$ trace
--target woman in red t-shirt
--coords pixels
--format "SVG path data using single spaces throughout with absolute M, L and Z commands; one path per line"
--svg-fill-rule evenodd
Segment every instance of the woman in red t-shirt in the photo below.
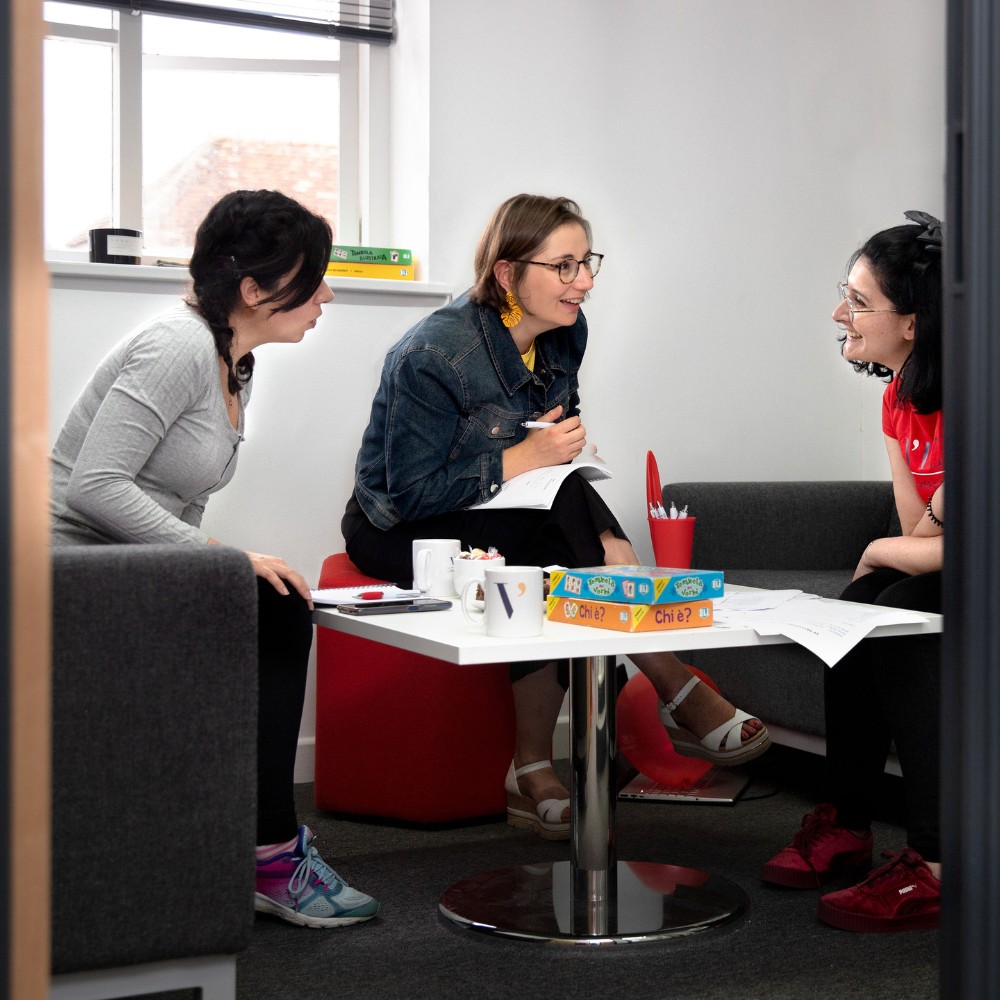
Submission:
M 827 772 L 830 800 L 805 817 L 792 843 L 762 867 L 762 880 L 792 888 L 815 888 L 845 875 L 856 877 L 872 868 L 872 820 L 879 803 L 879 789 L 890 745 L 895 742 L 905 785 L 908 844 L 858 885 L 822 896 L 818 917 L 846 930 L 875 932 L 937 927 L 940 905 L 939 774 L 940 635 L 865 640 L 826 673 Z M 906 212 L 911 223 L 876 233 L 852 257 L 833 317 L 843 331 L 841 355 L 859 371 L 890 380 L 883 395 L 883 425 L 901 533 L 872 541 L 862 555 L 853 579 L 841 599 L 921 611 L 941 612 L 944 513 L 941 333 L 942 317 L 941 222 L 923 212 Z

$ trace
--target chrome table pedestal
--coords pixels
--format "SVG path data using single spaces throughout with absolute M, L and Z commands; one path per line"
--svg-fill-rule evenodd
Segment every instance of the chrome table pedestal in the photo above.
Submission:
M 461 880 L 441 894 L 439 909 L 446 918 L 465 928 L 512 938 L 595 946 L 657 940 L 717 927 L 739 916 L 749 906 L 745 892 L 730 881 L 699 870 L 657 863 L 617 861 L 614 841 L 617 792 L 615 780 L 615 656 L 596 656 L 571 661 L 570 711 L 572 835 L 570 861 L 519 866 L 488 871 Z

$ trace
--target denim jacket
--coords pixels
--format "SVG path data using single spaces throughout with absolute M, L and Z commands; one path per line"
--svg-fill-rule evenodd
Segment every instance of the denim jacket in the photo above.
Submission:
M 534 373 L 524 365 L 512 338 L 495 309 L 473 303 L 466 293 L 418 323 L 388 352 L 356 464 L 356 497 L 372 524 L 385 531 L 401 521 L 412 521 L 457 510 L 488 500 L 502 485 L 503 450 L 521 441 L 528 432 L 520 425 L 561 404 L 564 417 L 579 413 L 578 373 L 587 342 L 587 324 L 582 312 L 573 326 L 556 328 L 537 337 Z

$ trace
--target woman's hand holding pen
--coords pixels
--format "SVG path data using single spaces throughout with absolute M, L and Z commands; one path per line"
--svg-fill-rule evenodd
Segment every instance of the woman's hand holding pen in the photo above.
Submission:
M 509 479 L 524 472 L 547 466 L 566 464 L 580 455 L 586 444 L 586 431 L 578 415 L 561 420 L 562 406 L 557 406 L 540 417 L 536 423 L 542 425 L 529 430 L 528 434 L 524 440 L 504 451 L 504 480 Z

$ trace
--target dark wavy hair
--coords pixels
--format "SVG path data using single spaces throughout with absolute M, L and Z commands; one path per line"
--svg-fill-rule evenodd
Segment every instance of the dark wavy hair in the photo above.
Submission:
M 308 302 L 324 277 L 332 245 L 332 229 L 327 221 L 286 195 L 273 190 L 238 190 L 225 195 L 212 207 L 198 228 L 189 268 L 193 284 L 187 302 L 205 319 L 212 331 L 219 355 L 225 360 L 229 371 L 229 389 L 234 393 L 251 378 L 254 360 L 250 352 L 234 366 L 230 351 L 234 334 L 228 320 L 241 298 L 240 281 L 250 275 L 267 294 L 259 304 L 271 304 L 273 312 L 290 311 Z M 294 276 L 282 287 L 281 278 L 294 270 Z
M 591 226 L 583 216 L 577 203 L 567 198 L 520 194 L 508 199 L 495 210 L 480 239 L 474 259 L 475 280 L 469 295 L 473 302 L 500 310 L 505 307 L 505 291 L 494 276 L 494 265 L 499 261 L 529 260 L 556 229 L 568 222 L 582 226 L 589 244 L 592 240 Z M 528 265 L 516 262 L 513 266 L 513 285 L 517 288 Z
M 928 244 L 924 225 L 906 224 L 881 231 L 870 238 L 853 254 L 848 263 L 847 272 L 861 259 L 870 269 L 880 289 L 900 314 L 915 314 L 915 327 L 913 345 L 910 355 L 896 374 L 898 381 L 898 397 L 901 402 L 910 402 L 918 413 L 931 413 L 941 408 L 943 395 L 942 370 L 942 327 L 943 323 L 942 258 L 940 244 Z M 869 375 L 891 379 L 893 371 L 875 362 L 851 361 L 854 368 Z

